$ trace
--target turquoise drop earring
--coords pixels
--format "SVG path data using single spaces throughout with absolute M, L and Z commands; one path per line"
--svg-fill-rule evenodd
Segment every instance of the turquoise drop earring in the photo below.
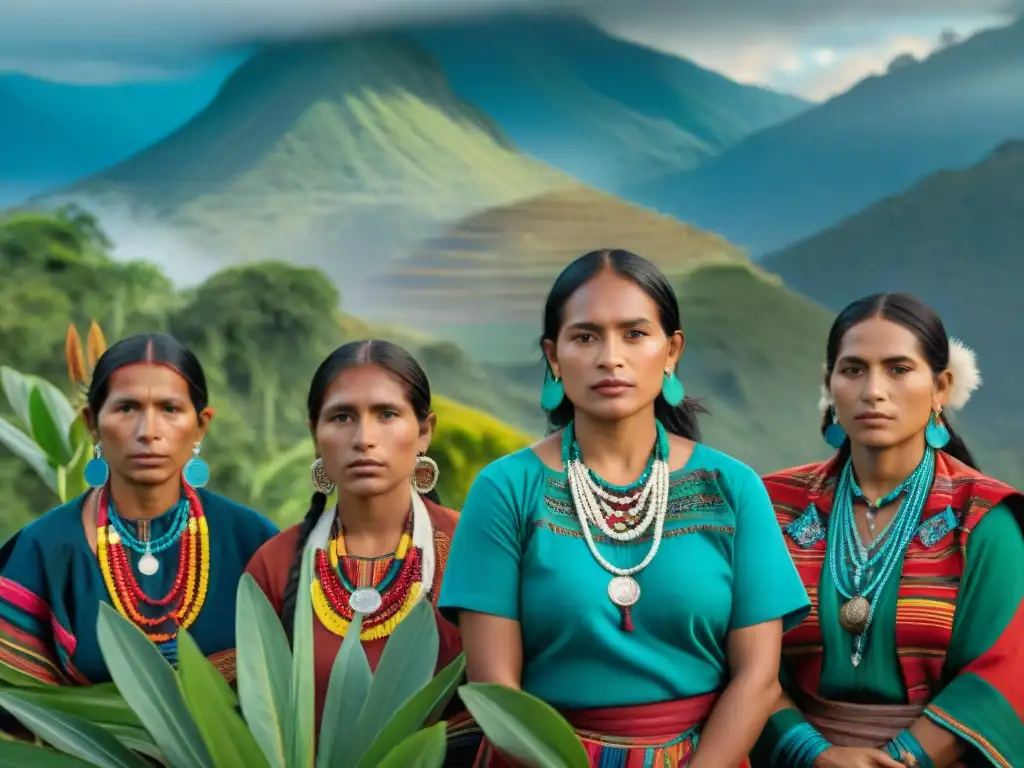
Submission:
M 667 404 L 671 407 L 675 407 L 679 405 L 684 401 L 685 395 L 685 388 L 674 372 L 675 371 L 664 371 L 664 378 L 662 388 L 662 395 Z
M 194 488 L 200 488 L 204 486 L 209 482 L 210 474 L 209 466 L 200 456 L 201 443 L 194 443 L 193 455 L 186 464 L 182 472 L 184 481 L 190 486 Z
M 540 402 L 542 408 L 549 412 L 555 410 L 562 402 L 564 398 L 564 386 L 558 377 L 554 376 L 550 366 L 546 366 L 545 378 L 541 393 Z
M 925 439 L 927 444 L 935 450 L 939 450 L 945 447 L 949 442 L 951 438 L 949 431 L 941 419 L 941 411 L 932 413 L 925 431 Z
M 847 434 L 839 422 L 836 411 L 834 406 L 831 406 L 832 422 L 826 429 L 824 433 L 824 440 L 832 448 L 837 450 L 842 447 L 847 438 Z
M 100 441 L 97 441 L 94 446 L 94 457 L 87 462 L 84 471 L 84 478 L 87 484 L 93 488 L 98 488 L 102 487 L 106 484 L 109 477 L 109 467 L 107 462 L 102 456 L 102 446 Z

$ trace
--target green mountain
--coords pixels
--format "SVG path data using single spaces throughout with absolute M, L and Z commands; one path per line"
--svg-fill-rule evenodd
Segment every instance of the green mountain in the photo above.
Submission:
M 439 236 L 423 243 L 408 259 L 395 262 L 386 275 L 374 284 L 373 291 L 393 298 L 386 307 L 367 313 L 369 318 L 393 321 L 456 341 L 476 359 L 497 362 L 532 360 L 537 356 L 536 340 L 545 296 L 558 273 L 569 261 L 587 251 L 608 247 L 624 246 L 651 259 L 669 275 L 683 275 L 696 266 L 714 263 L 748 263 L 743 253 L 721 238 L 593 189 L 581 187 L 542 195 L 475 214 L 451 226 Z
M 1004 143 L 981 162 L 967 169 L 935 173 L 904 193 L 882 201 L 812 237 L 764 258 L 764 267 L 779 274 L 789 286 L 837 310 L 853 299 L 878 291 L 905 290 L 920 296 L 940 313 L 949 332 L 976 349 L 985 383 L 962 415 L 966 433 L 984 449 L 979 452 L 988 467 L 1009 479 L 1024 478 L 1024 451 L 1020 444 L 1019 425 L 1024 418 L 1019 382 L 1024 378 L 1024 358 L 1020 353 L 1019 286 L 1024 275 L 1020 252 L 1024 236 L 1024 140 Z
M 230 77 L 211 104 L 181 129 L 141 153 L 55 197 L 74 199 L 100 211 L 122 208 L 171 226 L 209 254 L 209 270 L 228 263 L 280 257 L 321 267 L 343 288 L 348 306 L 372 305 L 375 300 L 354 289 L 362 279 L 448 222 L 486 208 L 578 183 L 556 170 L 518 152 L 489 118 L 453 93 L 437 63 L 419 47 L 401 38 L 368 36 L 339 41 L 272 46 L 254 56 Z

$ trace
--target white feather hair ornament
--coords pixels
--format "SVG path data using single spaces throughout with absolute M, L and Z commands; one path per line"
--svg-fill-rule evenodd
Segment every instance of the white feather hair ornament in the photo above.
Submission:
M 975 391 L 982 385 L 983 381 L 979 370 L 975 351 L 958 339 L 950 337 L 949 342 L 949 361 L 947 369 L 952 375 L 952 383 L 946 408 L 953 411 L 961 410 L 968 402 Z

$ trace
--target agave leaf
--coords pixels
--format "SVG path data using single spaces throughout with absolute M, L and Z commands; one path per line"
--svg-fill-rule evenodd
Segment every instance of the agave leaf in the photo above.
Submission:
M 290 693 L 291 685 L 292 654 L 281 622 L 269 601 L 250 574 L 244 574 L 239 582 L 236 615 L 237 636 L 238 694 L 242 711 L 256 741 L 260 746 L 269 764 L 275 768 L 285 768 L 290 751 L 292 724 Z
M 374 674 L 366 702 L 356 724 L 355 739 L 349 746 L 353 754 L 362 756 L 403 703 L 432 680 L 437 661 L 439 636 L 432 606 L 427 600 L 421 600 L 398 625 L 388 639 Z
M 34 383 L 33 378 L 6 366 L 0 366 L 0 383 L 13 412 L 18 417 L 22 427 L 26 429 L 30 429 L 29 404 L 29 399 Z
M 24 742 L 16 741 L 0 740 L 0 768 L 25 768 L 29 766 L 33 768 L 78 768 L 87 767 L 94 764 L 54 750 Z
M 160 652 L 136 626 L 106 603 L 100 603 L 97 632 L 101 651 L 114 683 L 152 736 L 154 741 L 175 768 L 208 768 L 212 763 L 199 729 L 190 714 L 172 668 Z
M 360 638 L 363 615 L 356 612 L 346 634 L 346 638 L 333 663 L 323 710 L 318 748 L 317 763 L 318 768 L 347 768 L 353 765 L 358 757 L 349 747 L 355 737 L 355 729 L 358 716 L 364 705 L 372 680 L 372 673 Z
M 541 765 L 547 768 L 589 768 L 589 759 L 580 740 L 562 716 L 545 702 L 525 692 L 494 684 L 471 683 L 461 686 L 458 690 L 460 697 L 488 739 L 498 751 L 528 765 Z
M 112 682 L 87 686 L 48 686 L 44 688 L 21 689 L 8 691 L 6 693 L 30 704 L 82 718 L 104 726 L 109 724 L 142 727 L 141 722 Z
M 28 463 L 36 473 L 54 493 L 58 493 L 56 473 L 50 464 L 48 456 L 30 437 L 8 421 L 0 416 L 0 442 L 12 453 Z
M 358 768 L 375 768 L 380 765 L 394 745 L 403 741 L 419 730 L 429 718 L 431 714 L 447 704 L 463 676 L 466 663 L 465 654 L 460 654 L 423 688 L 406 701 L 387 723 L 359 762 Z
M 293 658 L 291 691 L 293 720 L 294 726 L 290 768 L 313 768 L 315 761 L 315 691 L 312 606 L 310 587 L 312 580 L 312 564 L 313 550 L 308 547 L 303 551 L 293 634 Z
M 374 768 L 439 768 L 443 765 L 446 753 L 446 738 L 445 723 L 439 723 L 431 727 L 420 731 L 394 746 L 380 762 L 374 764 Z
M 202 734 L 215 768 L 266 768 L 267 762 L 249 729 L 234 709 L 233 696 L 224 678 L 208 660 L 188 633 L 183 629 L 178 632 L 178 646 L 179 654 L 178 677 L 185 700 Z
M 146 768 L 146 762 L 123 745 L 112 735 L 99 726 L 80 718 L 33 704 L 0 691 L 0 704 L 26 727 L 42 740 L 65 753 L 81 758 L 100 768 Z

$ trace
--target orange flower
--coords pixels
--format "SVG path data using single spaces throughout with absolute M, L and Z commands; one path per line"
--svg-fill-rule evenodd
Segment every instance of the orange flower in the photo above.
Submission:
M 88 383 L 87 375 L 80 337 L 73 323 L 68 329 L 65 346 L 65 352 L 69 375 L 72 385 L 76 386 Z
M 93 320 L 90 326 L 87 342 L 87 350 L 88 362 L 90 371 L 95 368 L 96 363 L 105 351 L 107 347 L 105 339 L 101 329 L 97 322 Z

